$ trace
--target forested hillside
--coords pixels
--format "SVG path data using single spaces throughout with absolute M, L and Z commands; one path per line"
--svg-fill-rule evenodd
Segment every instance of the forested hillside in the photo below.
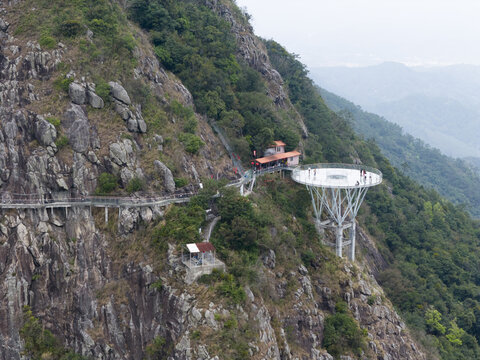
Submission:
M 396 170 L 382 154 L 375 143 L 361 141 L 353 133 L 343 140 L 346 146 L 354 146 L 363 162 L 379 168 L 383 173 L 386 181 L 383 186 L 374 189 L 367 194 L 366 203 L 360 217 L 360 222 L 376 240 L 379 249 L 388 264 L 380 273 L 379 280 L 393 302 L 401 311 L 411 326 L 426 334 L 423 340 L 432 351 L 438 350 L 443 359 L 472 359 L 480 357 L 478 342 L 480 338 L 476 324 L 480 323 L 480 303 L 475 289 L 480 285 L 480 278 L 476 276 L 476 269 L 480 266 L 479 251 L 480 232 L 478 222 L 473 221 L 465 211 L 444 200 L 434 190 L 427 190 Z M 307 118 L 309 109 L 326 107 L 310 79 L 305 68 L 293 55 L 289 54 L 277 43 L 268 40 L 267 46 L 271 60 L 288 85 L 292 101 L 300 112 L 304 112 Z M 335 131 L 344 132 L 347 126 L 347 119 L 332 124 Z M 333 161 L 346 161 L 339 156 Z M 338 138 L 332 141 L 340 142 Z
M 320 88 L 319 92 L 330 108 L 348 121 L 358 133 L 366 139 L 375 141 L 385 156 L 399 169 L 405 174 L 426 187 L 435 189 L 443 196 L 458 205 L 463 205 L 475 217 L 480 217 L 480 193 L 478 189 L 480 182 L 479 173 L 463 160 L 451 158 L 443 154 L 437 149 L 431 147 L 410 135 L 404 133 L 401 127 L 388 121 L 377 115 L 363 111 L 360 107 L 332 93 Z

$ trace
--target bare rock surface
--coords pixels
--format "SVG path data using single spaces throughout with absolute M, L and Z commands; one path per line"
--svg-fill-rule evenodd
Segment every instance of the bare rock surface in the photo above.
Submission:
M 78 105 L 82 105 L 85 104 L 87 96 L 86 91 L 86 90 L 82 85 L 75 82 L 74 82 L 69 85 L 69 86 L 68 92 L 72 102 Z
M 159 174 L 163 179 L 165 188 L 168 192 L 173 193 L 175 190 L 175 184 L 172 172 L 171 171 L 165 164 L 158 160 L 154 160 L 154 165 Z
M 111 92 L 113 98 L 122 103 L 126 105 L 131 105 L 131 101 L 129 96 L 126 90 L 119 83 L 111 81 L 109 84 Z
M 80 105 L 72 104 L 70 108 L 65 112 L 63 119 L 65 128 L 67 129 L 67 134 L 69 142 L 75 152 L 84 153 L 88 150 L 91 141 L 90 136 L 90 125 L 85 111 Z

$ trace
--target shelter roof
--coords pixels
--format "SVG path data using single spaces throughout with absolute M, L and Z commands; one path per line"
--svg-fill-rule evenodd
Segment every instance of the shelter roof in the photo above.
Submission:
M 292 157 L 299 156 L 301 155 L 301 153 L 297 151 L 292 151 L 290 152 L 280 153 L 265 157 L 255 159 L 258 163 L 263 164 Z
M 203 242 L 199 243 L 192 243 L 186 244 L 186 246 L 190 253 L 197 253 L 202 252 L 215 251 L 215 247 L 209 242 Z
M 286 144 L 284 142 L 280 141 L 274 141 L 274 145 L 277 146 L 286 146 Z

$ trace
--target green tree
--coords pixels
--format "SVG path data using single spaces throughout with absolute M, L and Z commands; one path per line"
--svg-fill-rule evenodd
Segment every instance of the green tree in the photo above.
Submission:
M 455 319 L 450 322 L 450 328 L 448 329 L 448 333 L 446 337 L 449 341 L 451 343 L 456 346 L 461 346 L 462 342 L 461 338 L 465 335 L 465 331 L 463 329 L 459 328 L 457 324 L 456 323 L 456 319 Z
M 446 329 L 444 325 L 441 324 L 441 321 L 442 317 L 440 312 L 432 307 L 431 307 L 426 311 L 425 316 L 425 322 L 430 331 L 433 333 L 445 334 Z

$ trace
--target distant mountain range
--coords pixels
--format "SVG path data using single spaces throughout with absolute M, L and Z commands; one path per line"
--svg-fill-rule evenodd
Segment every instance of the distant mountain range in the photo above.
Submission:
M 311 76 L 318 85 L 358 104 L 366 110 L 380 115 L 400 125 L 405 131 L 439 149 L 448 156 L 467 158 L 480 158 L 480 66 L 462 65 L 439 67 L 408 67 L 402 64 L 389 62 L 375 66 L 354 68 L 342 67 L 324 67 L 311 69 Z
M 477 188 L 480 183 L 480 162 L 478 158 L 468 159 L 475 164 L 458 159 L 454 159 L 440 153 L 438 149 L 429 146 L 419 139 L 404 133 L 399 125 L 394 124 L 375 114 L 364 111 L 357 105 L 321 88 L 318 88 L 320 94 L 328 106 L 339 115 L 348 120 L 356 131 L 367 139 L 373 139 L 391 162 L 395 166 L 413 179 L 427 187 L 436 189 L 442 195 L 454 203 L 459 204 L 464 204 L 470 213 L 475 217 L 480 218 L 480 193 Z

